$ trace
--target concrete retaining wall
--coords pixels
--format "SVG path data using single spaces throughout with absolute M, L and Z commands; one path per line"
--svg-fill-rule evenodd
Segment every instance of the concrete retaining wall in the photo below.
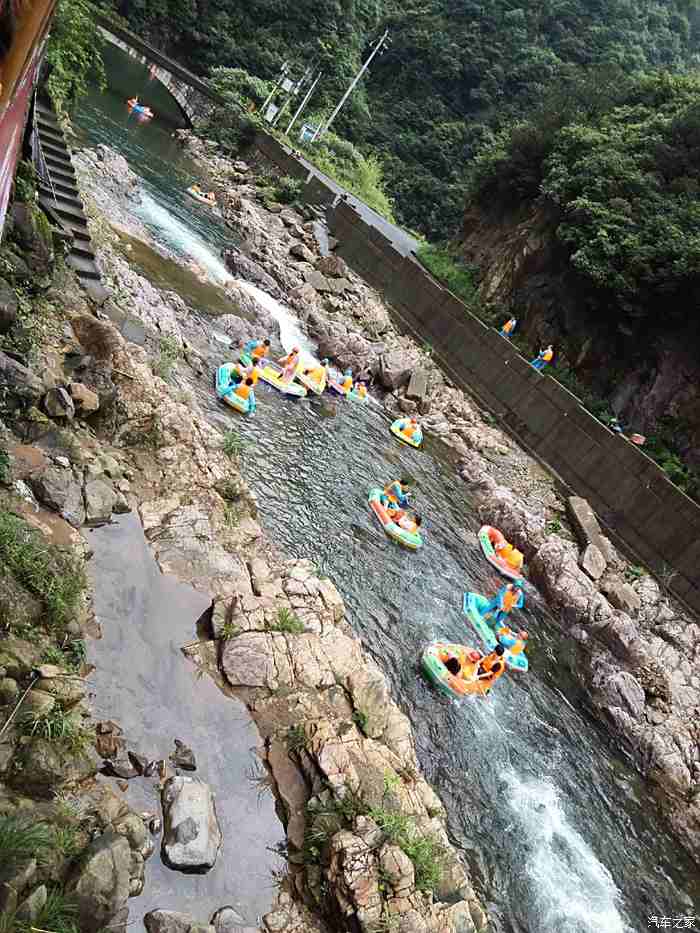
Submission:
M 350 206 L 341 200 L 326 212 L 331 233 L 339 240 L 338 253 L 389 302 L 402 323 L 422 344 L 428 342 L 449 376 L 503 420 L 504 427 L 555 471 L 573 491 L 587 498 L 613 536 L 623 541 L 651 570 L 666 577 L 673 572 L 669 588 L 693 610 L 700 613 L 700 508 L 672 484 L 661 470 L 643 451 L 607 429 L 583 408 L 577 398 L 551 377 L 536 372 L 509 342 L 474 316 L 460 300 L 436 283 L 420 265 L 399 255 L 384 236 L 364 222 Z

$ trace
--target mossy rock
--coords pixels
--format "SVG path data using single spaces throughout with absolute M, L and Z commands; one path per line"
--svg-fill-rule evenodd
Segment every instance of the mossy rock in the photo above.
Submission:
M 0 667 L 5 668 L 8 676 L 15 678 L 25 677 L 38 663 L 42 653 L 43 647 L 20 638 L 10 636 L 0 641 Z
M 0 617 L 6 630 L 12 631 L 19 626 L 35 626 L 42 617 L 42 606 L 14 577 L 5 566 L 0 565 Z M 3 642 L 0 640 L 0 653 L 3 649 Z
M 40 737 L 33 737 L 24 741 L 20 749 L 21 765 L 13 776 L 13 784 L 39 796 L 49 796 L 59 788 L 77 784 L 95 775 L 98 769 L 96 757 L 86 751 L 75 751 L 57 741 L 53 741 Z

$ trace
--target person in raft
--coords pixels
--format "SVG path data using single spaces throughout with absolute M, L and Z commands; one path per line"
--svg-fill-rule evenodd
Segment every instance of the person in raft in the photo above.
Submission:
M 127 103 L 129 107 L 133 107 L 137 105 L 138 105 L 139 101 L 137 96 L 128 100 Z
M 290 352 L 278 360 L 279 365 L 283 367 L 283 371 L 282 378 L 287 381 L 291 380 L 296 370 L 299 361 L 300 347 L 294 346 Z
M 524 559 L 523 554 L 511 544 L 508 542 L 504 541 L 496 544 L 494 549 L 497 556 L 505 561 L 511 569 L 518 571 L 522 570 Z
M 403 529 L 415 534 L 422 525 L 422 518 L 418 513 L 414 513 L 413 519 L 404 509 L 389 506 L 387 509 L 387 514 L 392 522 Z
M 497 630 L 496 635 L 498 642 L 506 649 L 510 651 L 513 656 L 524 652 L 529 635 L 527 631 L 521 630 L 516 633 L 505 624 Z
M 545 366 L 551 362 L 553 358 L 553 347 L 550 343 L 547 348 L 540 350 L 538 355 L 531 363 L 532 366 L 539 371 L 543 370 Z
M 400 480 L 394 480 L 385 486 L 382 494 L 380 498 L 381 503 L 386 507 L 391 506 L 398 506 L 404 508 L 408 505 L 408 499 L 411 482 L 407 477 Z
M 487 618 L 495 613 L 495 619 L 492 627 L 503 625 L 510 613 L 515 609 L 522 608 L 524 604 L 523 581 L 519 579 L 513 583 L 508 583 L 502 588 L 485 608 L 483 614 L 484 618 Z
M 510 317 L 503 325 L 500 331 L 500 335 L 507 339 L 510 339 L 517 325 L 517 319 L 514 317 Z
M 265 358 L 269 350 L 270 344 L 270 340 L 266 338 L 263 340 L 249 340 L 243 347 L 243 352 L 249 355 L 254 360 L 259 360 Z
M 229 388 L 235 387 L 242 383 L 243 379 L 243 374 L 239 367 L 233 367 L 229 374 Z
M 472 679 L 475 680 L 486 681 L 490 688 L 495 682 L 505 671 L 505 664 L 502 658 L 505 651 L 504 647 L 499 643 L 492 652 L 482 658 L 478 666 Z
M 354 389 L 357 394 L 359 398 L 364 399 L 367 394 L 367 389 L 364 383 L 360 382 L 356 383 Z
M 341 383 L 341 387 L 347 392 L 351 391 L 353 385 L 353 381 L 352 370 L 349 368 L 345 370 L 344 375 L 343 381 Z
M 420 434 L 418 432 L 418 423 L 415 417 L 402 419 L 397 426 L 399 432 L 409 439 L 418 442 L 420 438 Z
M 304 369 L 303 374 L 308 377 L 319 385 L 323 379 L 327 372 L 327 367 L 329 362 L 328 358 L 323 358 L 318 366 Z
M 255 411 L 256 406 L 253 388 L 254 383 L 252 377 L 248 376 L 245 380 L 240 382 L 234 392 L 238 396 L 249 401 L 250 410 Z

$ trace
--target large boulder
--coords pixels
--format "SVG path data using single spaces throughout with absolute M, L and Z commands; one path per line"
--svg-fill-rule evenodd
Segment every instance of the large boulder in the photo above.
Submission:
M 259 286 L 275 297 L 279 297 L 280 291 L 276 282 L 262 267 L 236 248 L 230 248 L 223 251 L 223 257 L 227 268 L 236 278 L 240 278 Z
M 36 405 L 44 391 L 43 383 L 31 370 L 4 352 L 0 351 L 0 393 L 4 397 L 14 398 L 27 406 Z
M 85 484 L 84 493 L 87 523 L 92 525 L 103 524 L 109 521 L 116 504 L 117 496 L 112 486 L 103 480 L 99 479 L 92 479 Z
M 416 361 L 413 355 L 401 349 L 380 354 L 378 378 L 383 387 L 393 391 L 408 383 Z
M 215 864 L 222 838 L 215 810 L 213 793 L 207 784 L 186 776 L 177 776 L 169 780 L 163 789 L 162 800 L 165 819 L 165 825 L 162 850 L 164 859 L 172 868 L 207 872 Z
M 76 528 L 80 527 L 85 521 L 85 510 L 82 487 L 75 479 L 72 472 L 63 468 L 51 466 L 42 472 L 29 478 L 29 483 L 37 499 L 51 509 L 55 510 L 68 522 Z
M 571 496 L 566 501 L 566 507 L 572 525 L 581 545 L 585 548 L 589 544 L 594 544 L 604 555 L 607 549 L 606 543 L 601 543 L 602 531 L 599 523 L 592 508 L 586 500 L 577 496 Z
M 325 276 L 333 278 L 340 278 L 347 279 L 349 276 L 349 271 L 346 263 L 341 257 L 334 254 L 330 254 L 317 260 L 315 268 Z
M 595 581 L 599 580 L 605 571 L 606 567 L 606 560 L 599 548 L 595 544 L 591 543 L 586 546 L 581 554 L 579 562 L 582 569 Z
M 391 700 L 385 678 L 379 669 L 371 668 L 369 664 L 356 671 L 352 672 L 348 678 L 348 689 L 352 696 L 355 709 L 359 712 L 362 722 L 362 731 L 371 738 L 380 738 L 383 734 L 388 723 L 391 704 Z
M 15 678 L 22 678 L 30 672 L 36 665 L 41 657 L 42 651 L 41 647 L 23 639 L 13 636 L 9 636 L 0 640 L 0 665 L 5 671 L 7 676 Z
M 97 772 L 97 763 L 94 757 L 86 751 L 72 749 L 59 742 L 53 742 L 43 737 L 33 736 L 25 745 L 23 751 L 23 760 L 24 764 L 21 776 L 22 787 L 40 796 L 49 796 L 61 787 L 74 785 L 94 776 Z
M 51 389 L 47 392 L 44 398 L 44 406 L 48 415 L 53 418 L 64 418 L 69 421 L 73 419 L 75 414 L 75 406 L 72 397 L 65 388 L 59 386 Z
M 601 584 L 601 590 L 614 607 L 624 612 L 630 613 L 638 611 L 641 607 L 642 603 L 639 596 L 631 585 L 618 575 L 610 575 L 603 580 Z
M 330 863 L 327 871 L 331 890 L 341 913 L 351 924 L 357 923 L 362 931 L 373 930 L 381 915 L 382 900 L 379 888 L 379 873 L 372 851 L 361 838 L 345 829 L 333 835 L 330 846 Z
M 4 334 L 9 331 L 17 319 L 18 305 L 17 295 L 5 279 L 0 278 L 0 334 Z
M 127 838 L 112 831 L 108 831 L 91 843 L 70 877 L 67 888 L 77 904 L 81 933 L 96 933 L 109 925 L 112 920 L 126 906 L 129 895 L 131 852 Z
M 645 693 L 643 688 L 630 672 L 617 669 L 601 660 L 594 666 L 591 684 L 593 688 L 596 705 L 606 710 L 621 709 L 633 719 L 639 722 L 643 721 L 645 706 Z
M 214 933 L 214 927 L 207 924 L 199 923 L 187 914 L 168 910 L 157 909 L 149 912 L 144 917 L 144 923 L 148 933 Z
M 295 243 L 290 250 L 290 256 L 291 256 L 304 262 L 313 263 L 316 257 L 314 253 L 303 243 Z
M 71 397 L 78 412 L 82 415 L 88 415 L 93 413 L 99 409 L 100 405 L 99 395 L 81 382 L 72 382 L 69 387 Z

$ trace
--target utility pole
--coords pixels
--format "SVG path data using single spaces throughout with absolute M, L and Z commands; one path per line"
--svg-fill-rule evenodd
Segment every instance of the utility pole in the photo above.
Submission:
M 285 131 L 287 135 L 289 134 L 291 129 L 309 100 L 318 82 L 322 75 L 322 72 L 319 72 L 315 79 L 311 85 L 297 110 L 292 118 Z
M 321 138 L 328 129 L 359 81 L 362 76 L 377 53 L 384 49 L 384 45 L 388 38 L 389 33 L 388 28 L 378 41 L 370 55 L 360 69 L 334 111 L 326 122 L 322 127 L 318 127 L 312 138 L 311 142 Z
M 291 102 L 293 97 L 297 95 L 299 91 L 309 78 L 312 72 L 312 66 L 308 66 L 300 79 L 289 87 L 287 91 L 287 96 L 279 111 L 272 122 L 272 126 L 276 126 Z
M 289 64 L 286 60 L 281 67 L 280 74 L 274 84 L 272 89 L 262 105 L 261 112 L 264 114 L 268 105 L 274 96 L 278 88 L 284 79 L 289 68 Z

